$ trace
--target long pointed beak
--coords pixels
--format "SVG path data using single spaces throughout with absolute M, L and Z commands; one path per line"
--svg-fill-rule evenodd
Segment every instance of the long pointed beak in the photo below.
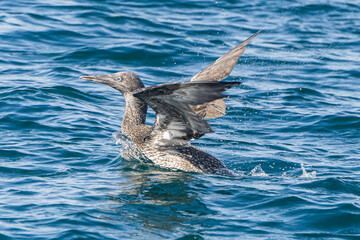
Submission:
M 103 82 L 104 78 L 104 76 L 102 75 L 84 75 L 79 77 L 81 78 L 79 79 L 90 80 L 88 81 L 99 82 Z
M 113 79 L 113 78 L 108 75 L 84 75 L 79 78 L 82 79 L 95 82 L 102 83 L 110 86 L 120 91 L 121 91 L 124 89 L 123 85 L 122 85 L 118 82 Z
M 111 85 L 115 82 L 114 79 L 113 79 L 107 75 L 82 75 L 84 76 L 80 76 L 80 79 L 88 80 L 91 81 L 105 84 L 110 85 Z

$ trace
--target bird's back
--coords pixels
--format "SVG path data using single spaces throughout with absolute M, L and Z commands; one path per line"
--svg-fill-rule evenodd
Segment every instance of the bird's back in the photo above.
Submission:
M 217 158 L 202 150 L 189 144 L 183 145 L 160 149 L 154 148 L 151 143 L 145 143 L 140 146 L 138 146 L 141 150 L 154 164 L 164 167 L 172 169 L 176 169 L 184 171 L 192 172 L 209 173 L 215 174 L 234 175 L 234 172 L 231 170 L 223 163 Z

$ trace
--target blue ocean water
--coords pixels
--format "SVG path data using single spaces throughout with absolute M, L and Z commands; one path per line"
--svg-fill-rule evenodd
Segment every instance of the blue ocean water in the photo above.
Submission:
M 266 0 L 240 1 L 204 1 L 200 0 L 144 1 L 37 0 L 31 1 L 0 1 L 0 229 L 0 239 L 316 239 L 360 239 L 360 233 L 360 6 L 357 0 L 282 1 Z M 121 94 L 110 87 L 78 79 L 82 74 L 106 74 L 125 70 L 137 73 L 147 86 L 169 82 L 186 81 L 216 59 L 259 29 L 265 29 L 247 48 L 228 80 L 243 81 L 242 85 L 229 90 L 228 114 L 222 118 L 209 120 L 215 133 L 209 134 L 193 143 L 220 159 L 242 175 L 234 177 L 171 171 L 137 161 L 126 161 L 119 156 L 120 148 L 111 138 L 113 133 L 120 130 L 124 104 Z M 149 125 L 154 119 L 154 113 L 149 113 Z

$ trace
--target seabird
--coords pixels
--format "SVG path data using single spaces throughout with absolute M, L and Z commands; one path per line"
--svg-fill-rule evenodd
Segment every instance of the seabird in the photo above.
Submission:
M 224 78 L 228 77 L 246 46 L 261 30 L 228 52 L 199 73 L 192 77 L 189 82 L 167 83 L 145 88 L 140 78 L 135 74 L 130 72 L 121 72 L 105 75 L 84 75 L 79 78 L 109 85 L 122 93 L 125 99 L 126 106 L 121 128 L 122 134 L 129 138 L 142 153 L 155 164 L 162 167 L 192 172 L 233 175 L 233 171 L 215 157 L 200 149 L 190 144 L 190 140 L 197 139 L 213 131 L 208 123 L 204 118 L 216 118 L 224 115 L 226 107 L 223 98 L 228 97 L 221 93 L 232 87 L 240 84 L 240 82 L 219 82 Z M 148 105 L 156 112 L 156 120 L 152 126 L 145 124 Z

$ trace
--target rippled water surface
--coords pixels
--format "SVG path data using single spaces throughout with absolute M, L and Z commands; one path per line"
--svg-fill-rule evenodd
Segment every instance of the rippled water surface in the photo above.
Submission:
M 33 1 L 16 0 L 0 2 L 0 231 L 0 239 L 307 239 L 315 238 L 352 239 L 360 238 L 360 35 L 360 6 L 358 1 L 273 1 L 258 0 L 248 1 L 139 1 L 91 0 Z M 79 79 L 81 74 L 105 74 L 128 70 L 137 73 L 147 86 L 168 82 L 186 81 L 217 58 L 261 28 L 263 32 L 254 39 L 227 80 L 242 81 L 242 85 L 229 90 L 228 114 L 222 118 L 209 120 L 215 132 L 197 140 L 194 144 L 216 156 L 242 175 L 234 177 L 171 171 L 135 160 L 127 161 L 119 157 L 120 148 L 111 138 L 113 133 L 120 130 L 124 104 L 121 94 L 109 87 Z M 154 121 L 154 114 L 150 112 L 148 122 Z

